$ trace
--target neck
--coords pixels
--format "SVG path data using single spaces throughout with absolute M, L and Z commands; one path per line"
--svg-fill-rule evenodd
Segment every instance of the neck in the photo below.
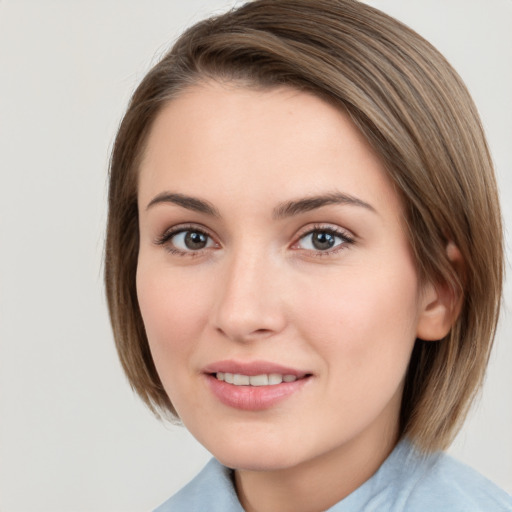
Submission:
M 246 512 L 315 512 L 328 509 L 350 494 L 370 478 L 378 469 L 396 445 L 398 436 L 397 429 L 389 429 L 383 434 L 383 430 L 377 431 L 372 430 L 363 433 L 349 443 L 312 459 L 294 466 L 277 470 L 263 471 L 235 470 L 235 483 L 240 502 Z

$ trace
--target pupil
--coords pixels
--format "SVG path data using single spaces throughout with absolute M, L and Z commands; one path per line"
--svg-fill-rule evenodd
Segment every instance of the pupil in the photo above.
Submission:
M 185 244 L 188 249 L 192 249 L 196 250 L 201 249 L 205 247 L 207 243 L 207 237 L 205 234 L 197 232 L 188 232 L 185 237 Z
M 312 238 L 312 242 L 315 248 L 319 250 L 324 250 L 329 249 L 333 247 L 335 243 L 335 238 L 332 234 L 325 232 L 315 232 Z

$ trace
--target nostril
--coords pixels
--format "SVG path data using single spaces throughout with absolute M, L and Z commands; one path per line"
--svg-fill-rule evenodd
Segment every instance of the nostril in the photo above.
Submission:
M 243 329 L 238 330 L 233 328 L 231 329 L 224 329 L 221 327 L 217 326 L 216 331 L 223 336 L 232 339 L 239 341 L 249 341 L 272 336 L 275 332 L 271 329 L 262 328 L 253 330 L 248 329 L 245 333 Z

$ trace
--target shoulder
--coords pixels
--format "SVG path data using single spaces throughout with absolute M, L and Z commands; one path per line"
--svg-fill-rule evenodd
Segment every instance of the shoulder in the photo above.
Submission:
M 476 471 L 443 452 L 425 455 L 418 452 L 409 441 L 403 441 L 397 448 L 397 453 L 391 456 L 389 472 L 395 477 L 396 495 L 397 510 L 452 512 L 512 512 L 512 499 L 508 494 Z
M 425 455 L 416 450 L 408 440 L 402 440 L 393 452 L 372 477 L 354 492 L 332 508 L 330 512 L 398 512 L 512 512 L 512 498 L 506 493 L 477 472 L 446 454 L 441 452 Z
M 231 470 L 223 466 L 215 459 L 211 459 L 199 474 L 176 494 L 157 508 L 154 512 L 203 512 L 207 510 L 210 512 L 243 512 L 238 500 L 231 478 Z
M 443 452 L 430 457 L 424 457 L 420 465 L 426 469 L 424 476 L 421 481 L 416 482 L 415 488 L 411 493 L 411 498 L 417 496 L 430 505 L 431 509 L 453 511 L 512 512 L 512 497 L 478 472 Z

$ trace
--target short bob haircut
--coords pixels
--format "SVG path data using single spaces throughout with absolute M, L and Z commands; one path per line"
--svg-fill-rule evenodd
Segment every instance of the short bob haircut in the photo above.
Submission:
M 380 157 L 404 205 L 404 222 L 420 278 L 448 288 L 461 299 L 460 313 L 447 337 L 436 342 L 417 339 L 407 372 L 400 416 L 400 436 L 407 436 L 424 452 L 446 448 L 455 436 L 482 381 L 496 329 L 501 299 L 503 271 L 502 229 L 497 190 L 491 159 L 476 108 L 462 80 L 438 51 L 412 30 L 376 9 L 354 0 L 255 0 L 226 13 L 198 23 L 181 35 L 169 52 L 148 73 L 134 93 L 115 140 L 110 163 L 109 209 L 106 242 L 105 281 L 111 321 L 121 363 L 133 388 L 155 414 L 177 417 L 155 369 L 137 300 L 135 280 L 139 245 L 137 191 L 138 168 L 152 124 L 164 106 L 189 86 L 212 80 L 232 82 L 259 90 L 287 86 L 315 94 L 347 113 Z M 463 271 L 457 271 L 447 255 L 447 244 L 454 243 L 462 255 Z

